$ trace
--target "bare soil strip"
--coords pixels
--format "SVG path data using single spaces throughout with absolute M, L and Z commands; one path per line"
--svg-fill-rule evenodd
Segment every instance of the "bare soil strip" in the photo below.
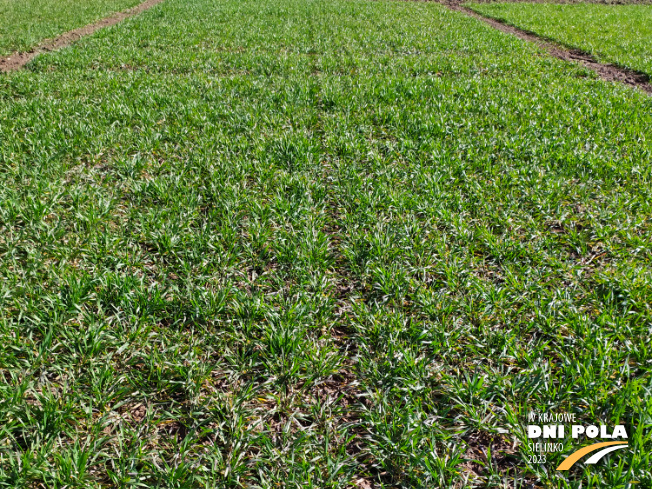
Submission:
M 452 10 L 459 11 L 478 19 L 503 32 L 515 35 L 521 39 L 535 43 L 544 49 L 553 56 L 563 60 L 576 62 L 593 71 L 603 80 L 617 82 L 636 87 L 652 95 L 652 86 L 648 75 L 636 71 L 597 61 L 592 55 L 577 49 L 570 49 L 548 41 L 540 36 L 504 23 L 498 20 L 486 17 L 468 8 L 452 2 L 447 2 L 443 4 Z
M 0 72 L 9 72 L 19 70 L 41 53 L 53 51 L 70 45 L 74 42 L 103 28 L 111 26 L 119 23 L 130 17 L 134 16 L 143 12 L 162 2 L 164 0 L 147 0 L 140 4 L 124 11 L 115 13 L 96 22 L 77 29 L 69 31 L 53 39 L 47 39 L 37 46 L 26 52 L 15 52 L 8 56 L 0 58 Z

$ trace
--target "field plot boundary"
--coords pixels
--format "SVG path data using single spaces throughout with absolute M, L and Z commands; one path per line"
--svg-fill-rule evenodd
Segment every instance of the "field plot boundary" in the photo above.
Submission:
M 22 68 L 33 59 L 40 54 L 52 51 L 66 47 L 86 36 L 90 35 L 103 28 L 115 25 L 131 17 L 139 14 L 149 9 L 162 2 L 164 0 L 146 0 L 142 3 L 129 9 L 115 13 L 100 20 L 79 28 L 68 31 L 52 39 L 47 39 L 27 52 L 16 52 L 4 57 L 0 57 L 0 72 L 9 72 L 18 70 Z
M 514 35 L 521 39 L 535 43 L 556 58 L 566 61 L 576 62 L 593 71 L 603 80 L 613 82 L 619 82 L 631 86 L 637 87 L 648 94 L 652 94 L 652 86 L 649 82 L 649 76 L 644 73 L 607 63 L 600 62 L 592 55 L 581 50 L 560 45 L 534 33 L 519 28 L 497 19 L 485 16 L 469 8 L 456 3 L 446 2 L 445 5 L 452 10 L 464 13 L 482 21 L 494 28 L 503 32 Z

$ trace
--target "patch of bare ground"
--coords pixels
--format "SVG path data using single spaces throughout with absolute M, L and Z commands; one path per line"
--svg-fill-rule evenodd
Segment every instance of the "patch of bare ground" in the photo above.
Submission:
M 47 39 L 37 46 L 26 52 L 19 52 L 13 53 L 5 57 L 0 58 L 0 72 L 9 72 L 18 70 L 22 68 L 33 59 L 40 54 L 63 48 L 70 45 L 74 42 L 97 31 L 97 30 L 117 24 L 130 17 L 134 16 L 143 12 L 162 2 L 164 0 L 147 0 L 142 3 L 132 8 L 119 12 L 93 23 L 80 28 L 69 31 L 53 39 Z
M 575 62 L 595 72 L 601 79 L 611 82 L 617 82 L 638 88 L 647 93 L 652 95 L 652 86 L 649 82 L 649 76 L 644 73 L 597 61 L 593 56 L 580 50 L 567 48 L 549 41 L 535 34 L 504 23 L 498 20 L 486 17 L 454 1 L 442 3 L 452 10 L 462 12 L 486 23 L 492 27 L 503 32 L 514 35 L 524 40 L 535 43 L 556 58 L 571 62 Z
M 513 474 L 517 466 L 518 460 L 516 456 L 517 446 L 516 441 L 511 441 L 504 435 L 478 430 L 473 430 L 463 437 L 466 444 L 465 463 L 459 466 L 466 476 L 466 480 L 474 487 L 485 487 L 486 474 L 492 470 L 503 475 Z M 519 487 L 530 489 L 541 489 L 534 479 L 525 478 L 519 480 Z
M 474 431 L 465 436 L 464 438 L 467 445 L 466 456 L 467 461 L 463 466 L 467 471 L 481 476 L 485 470 L 483 465 L 494 465 L 501 473 L 516 466 L 515 459 L 516 447 L 515 442 L 511 442 L 503 435 L 490 433 L 483 431 Z

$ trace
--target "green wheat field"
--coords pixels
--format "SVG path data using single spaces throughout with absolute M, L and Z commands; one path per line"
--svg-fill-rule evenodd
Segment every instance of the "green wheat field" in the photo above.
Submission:
M 538 48 L 438 3 L 347 0 L 167 0 L 152 9 L 56 52 L 40 55 L 23 70 L 0 76 L 0 487 L 7 488 L 622 488 L 650 489 L 652 458 L 652 98 L 641 91 L 602 81 L 582 67 L 551 58 Z M 586 422 L 627 425 L 629 446 L 595 465 L 578 464 L 568 473 L 553 470 L 574 447 L 548 456 L 549 464 L 532 463 L 525 427 L 529 411 L 574 413 Z M 3 33 L 0 50 L 15 44 Z

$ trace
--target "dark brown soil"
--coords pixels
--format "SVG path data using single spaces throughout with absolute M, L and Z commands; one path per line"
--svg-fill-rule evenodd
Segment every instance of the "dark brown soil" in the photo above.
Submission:
M 646 92 L 652 94 L 652 87 L 649 76 L 646 74 L 609 64 L 599 62 L 591 55 L 580 50 L 570 49 L 548 41 L 537 35 L 506 24 L 498 20 L 486 17 L 456 2 L 447 2 L 443 4 L 452 10 L 459 11 L 478 19 L 503 32 L 512 34 L 522 39 L 535 43 L 544 49 L 551 55 L 563 60 L 576 62 L 593 71 L 605 81 L 618 82 L 637 87 Z
M 114 25 L 128 18 L 138 14 L 162 2 L 164 0 L 147 0 L 142 3 L 130 9 L 116 13 L 110 16 L 88 25 L 65 33 L 53 39 L 46 40 L 28 52 L 17 52 L 5 57 L 0 58 L 0 72 L 8 72 L 20 69 L 37 56 L 42 53 L 56 50 L 68 46 L 83 37 L 91 34 L 100 29 Z

